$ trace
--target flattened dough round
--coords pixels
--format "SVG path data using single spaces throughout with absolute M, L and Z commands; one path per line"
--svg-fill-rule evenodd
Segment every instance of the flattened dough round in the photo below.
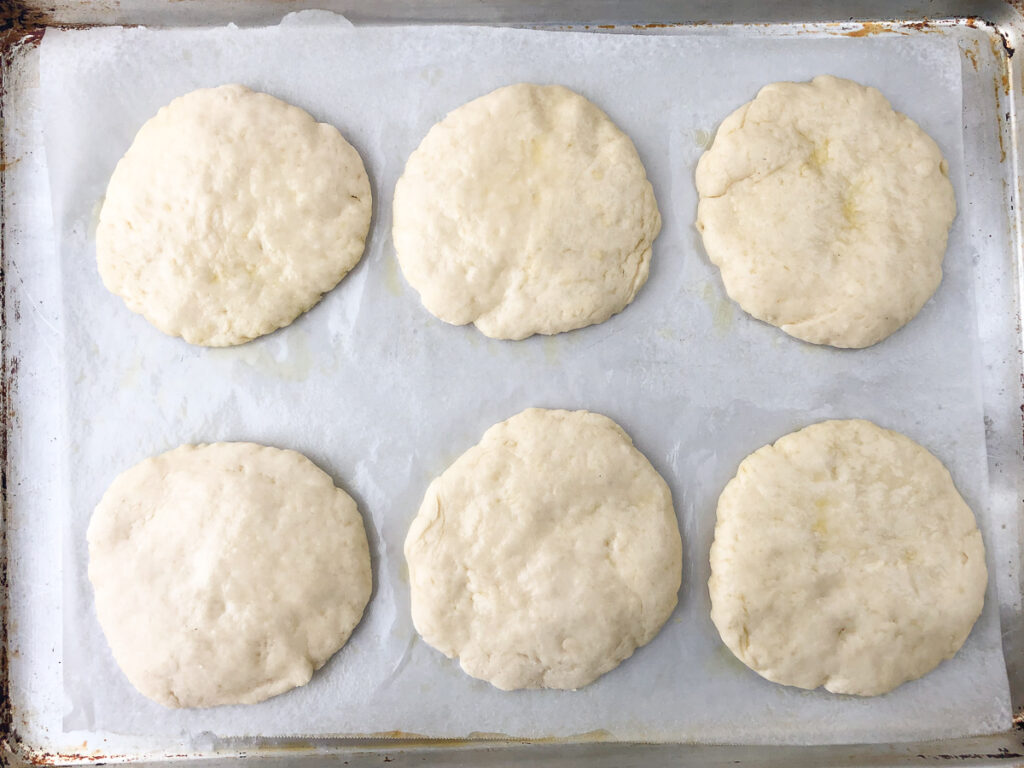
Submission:
M 117 663 L 137 690 L 167 707 L 201 707 L 258 702 L 303 684 L 344 644 L 359 621 L 372 591 L 369 555 L 362 519 L 351 497 L 333 484 L 332 479 L 300 453 L 247 443 L 220 443 L 181 447 L 139 463 L 116 478 L 95 510 L 88 529 L 89 569 L 99 619 Z
M 499 89 L 457 108 L 432 128 L 408 161 L 395 189 L 393 238 L 401 269 L 429 311 L 443 321 L 458 325 L 473 323 L 485 336 L 519 340 L 537 333 L 554 334 L 599 323 L 628 306 L 647 279 L 652 244 L 662 224 L 650 182 L 632 141 L 594 104 L 566 87 L 517 84 Z
M 866 347 L 887 337 L 914 317 L 939 286 L 948 232 L 957 210 L 946 164 L 936 143 L 911 119 L 894 111 L 880 91 L 843 79 L 823 75 L 807 83 L 775 83 L 762 88 L 755 99 L 729 115 L 719 128 L 713 144 L 697 163 L 696 182 L 700 198 L 697 221 L 710 260 L 718 266 L 727 292 L 745 311 L 797 338 L 813 343 L 849 348 Z
M 405 542 L 414 625 L 424 640 L 450 658 L 458 656 L 465 672 L 505 690 L 528 688 L 577 689 L 612 669 L 653 638 L 674 610 L 681 581 L 681 541 L 670 492 L 665 482 L 619 426 L 605 416 L 582 411 L 530 409 L 490 428 L 479 442 L 431 483 Z
M 235 84 L 191 92 L 169 103 L 144 125 L 111 176 L 96 233 L 99 272 L 106 287 L 162 331 L 198 345 L 233 346 L 283 327 L 314 305 L 352 269 L 362 256 L 371 216 L 370 185 L 360 155 L 331 124 L 317 123 L 308 113 L 271 96 Z
M 768 680 L 811 690 L 821 686 L 833 692 L 866 696 L 881 694 L 927 673 L 962 647 L 982 609 L 987 580 L 984 547 L 973 513 L 958 493 L 947 470 L 930 452 L 906 437 L 862 420 L 825 421 L 785 436 L 745 458 L 719 498 L 715 538 L 711 550 L 711 617 L 725 643 L 741 661 Z

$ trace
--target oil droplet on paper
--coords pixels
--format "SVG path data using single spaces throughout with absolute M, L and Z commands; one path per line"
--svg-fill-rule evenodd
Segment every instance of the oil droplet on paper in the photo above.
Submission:
M 553 365 L 557 363 L 560 357 L 560 347 L 556 336 L 545 336 L 543 346 L 545 359 L 548 364 Z
M 399 268 L 396 255 L 392 254 L 385 259 L 385 284 L 388 291 L 394 296 L 401 296 L 404 292 L 403 280 L 399 273 Z
M 105 200 L 105 196 L 98 199 L 94 204 L 91 211 L 88 226 L 88 236 L 90 240 L 94 241 L 99 221 L 101 211 Z
M 702 297 L 712 313 L 712 324 L 715 331 L 724 336 L 731 330 L 734 316 L 734 309 L 733 302 L 725 296 L 720 295 L 719 291 L 710 283 L 705 283 L 702 292 Z
M 702 149 L 706 149 L 711 146 L 713 139 L 713 134 L 707 130 L 701 129 L 697 129 L 694 133 L 694 139 L 696 146 Z
M 135 387 L 138 381 L 138 376 L 142 369 L 142 359 L 140 355 L 136 354 L 133 363 L 123 371 L 120 381 L 120 386 L 124 389 L 131 389 Z
M 312 370 L 313 359 L 309 344 L 308 335 L 303 331 L 296 328 L 286 329 L 283 338 L 257 340 L 237 347 L 213 348 L 208 351 L 217 358 L 231 360 L 246 366 L 265 375 L 289 381 L 304 381 Z M 271 346 L 275 342 L 280 355 L 271 351 Z

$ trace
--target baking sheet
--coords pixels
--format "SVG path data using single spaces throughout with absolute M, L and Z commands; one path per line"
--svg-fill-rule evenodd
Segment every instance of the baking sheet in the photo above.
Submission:
M 305 14 L 269 29 L 48 31 L 41 48 L 45 138 L 63 277 L 67 462 L 64 552 L 64 728 L 174 737 L 340 735 L 400 731 L 442 738 L 489 732 L 530 738 L 598 732 L 607 738 L 707 742 L 850 743 L 945 737 L 1004 730 L 1011 722 L 993 583 L 982 616 L 961 653 L 932 673 L 883 697 L 859 699 L 773 686 L 745 668 L 721 645 L 708 617 L 707 560 L 718 493 L 745 454 L 791 430 L 826 417 L 865 417 L 909 434 L 945 460 L 991 541 L 972 267 L 967 241 L 960 119 L 960 64 L 955 42 L 938 33 L 911 38 L 786 39 L 621 35 L 466 28 L 351 28 L 344 20 Z M 171 712 L 138 696 L 117 670 L 97 624 L 85 572 L 84 532 L 91 509 L 116 473 L 144 457 L 187 441 L 252 440 L 304 451 L 355 496 L 365 516 L 374 557 L 375 591 L 365 618 L 349 643 L 307 686 L 255 707 Z M 671 485 L 684 538 L 684 581 L 678 610 L 657 638 L 619 668 L 580 692 L 501 692 L 471 678 L 415 637 L 400 546 L 427 483 L 495 422 L 531 405 L 599 410 L 620 422 Z M 825 71 L 875 85 L 935 137 L 949 161 L 961 211 L 952 231 L 943 285 L 915 322 L 868 351 L 840 351 L 806 345 L 747 317 L 728 301 L 693 228 L 695 162 L 720 119 L 773 79 L 806 79 Z M 104 291 L 95 270 L 92 231 L 107 178 L 141 123 L 172 98 L 193 88 L 235 81 L 273 93 L 338 126 L 363 155 L 376 195 L 373 232 L 363 262 L 321 304 L 288 328 L 239 348 L 207 351 L 163 336 Z M 452 108 L 495 87 L 522 80 L 564 83 L 593 99 L 633 138 L 648 169 L 665 223 L 655 247 L 650 280 L 627 311 L 599 326 L 549 338 L 504 343 L 433 319 L 401 277 L 390 242 L 390 196 L 405 159 L 434 122 Z

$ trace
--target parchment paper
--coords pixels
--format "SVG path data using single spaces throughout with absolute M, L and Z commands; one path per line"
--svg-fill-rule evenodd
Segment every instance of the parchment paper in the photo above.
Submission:
M 46 141 L 66 305 L 65 400 L 67 479 L 63 669 L 67 704 L 64 728 L 189 737 L 348 735 L 398 730 L 435 737 L 461 737 L 476 733 L 561 737 L 597 731 L 606 738 L 706 742 L 867 742 L 976 734 L 1010 727 L 1008 695 L 993 584 L 981 618 L 960 654 L 925 677 L 883 697 L 860 699 L 773 685 L 746 669 L 722 646 L 710 621 L 706 583 L 717 496 L 744 455 L 792 430 L 827 417 L 865 417 L 914 437 L 945 461 L 992 542 L 970 253 L 963 212 L 952 231 L 942 286 L 917 319 L 884 343 L 860 352 L 808 346 L 746 316 L 728 301 L 694 230 L 694 165 L 719 121 L 768 82 L 831 73 L 875 85 L 936 138 L 949 161 L 961 212 L 965 211 L 959 58 L 954 42 L 940 34 L 865 38 L 654 36 L 472 28 L 357 28 L 318 13 L 265 29 L 48 31 L 41 48 Z M 92 509 L 115 474 L 145 457 L 185 442 L 250 440 L 304 451 L 357 499 L 366 520 L 373 556 L 375 594 L 353 639 L 304 687 L 257 706 L 197 711 L 168 711 L 137 694 L 115 666 L 95 617 L 86 571 L 85 529 Z M 608 414 L 626 429 L 672 487 L 684 540 L 684 579 L 678 610 L 655 640 L 614 671 L 579 692 L 502 692 L 472 678 L 417 638 L 412 626 L 402 541 L 428 483 L 493 424 L 529 406 L 584 408 Z M 206 350 L 162 335 L 102 288 L 95 265 L 92 231 L 108 177 L 142 123 L 179 93 L 235 81 L 282 97 L 337 126 L 363 155 L 376 195 L 372 236 L 361 264 L 314 309 L 284 330 L 236 349 Z M 629 309 L 601 325 L 553 337 L 510 342 L 488 340 L 472 328 L 449 327 L 429 315 L 399 273 L 390 238 L 392 189 L 407 157 L 435 121 L 472 97 L 515 81 L 561 82 L 593 99 L 633 138 L 649 172 L 664 219 L 648 282 Z

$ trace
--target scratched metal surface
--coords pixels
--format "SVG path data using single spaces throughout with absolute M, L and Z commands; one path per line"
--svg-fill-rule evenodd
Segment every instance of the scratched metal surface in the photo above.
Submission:
M 463 21 L 533 25 L 641 25 L 653 33 L 801 35 L 806 34 L 953 34 L 962 51 L 966 163 L 978 297 L 986 309 L 980 324 L 984 350 L 983 377 L 992 502 L 1020 510 L 1024 496 L 1024 383 L 1020 315 L 1022 291 L 1020 201 L 1024 176 L 1018 136 L 1024 87 L 1017 47 L 1024 44 L 1023 8 L 1000 2 L 925 2 L 906 7 L 884 2 L 817 2 L 810 10 L 795 2 L 766 4 L 738 0 L 640 1 L 628 4 L 604 0 L 571 2 L 350 0 L 311 2 L 304 0 L 62 0 L 46 3 L 0 1 L 0 41 L 4 46 L 0 95 L 0 175 L 3 199 L 0 238 L 3 283 L 2 458 L 4 503 L 0 545 L 0 640 L 0 762 L 14 765 L 125 761 L 157 765 L 173 760 L 233 766 L 241 755 L 275 766 L 349 764 L 519 765 L 523 764 L 620 766 L 671 763 L 690 765 L 904 765 L 951 761 L 990 765 L 1024 764 L 1024 729 L 974 739 L 872 746 L 782 748 L 558 743 L 415 742 L 401 738 L 358 741 L 223 742 L 198 736 L 172 744 L 105 733 L 62 733 L 61 626 L 59 519 L 51 479 L 58 455 L 58 410 L 20 409 L 19 392 L 45 393 L 57 404 L 60 337 L 59 273 L 53 256 L 48 194 L 38 126 L 38 31 L 50 25 L 140 23 L 154 25 L 275 23 L 284 12 L 311 7 L 337 9 L 356 21 Z M 994 542 L 1005 651 L 1018 725 L 1024 725 L 1024 619 L 1021 602 L 1021 531 L 1008 529 Z

